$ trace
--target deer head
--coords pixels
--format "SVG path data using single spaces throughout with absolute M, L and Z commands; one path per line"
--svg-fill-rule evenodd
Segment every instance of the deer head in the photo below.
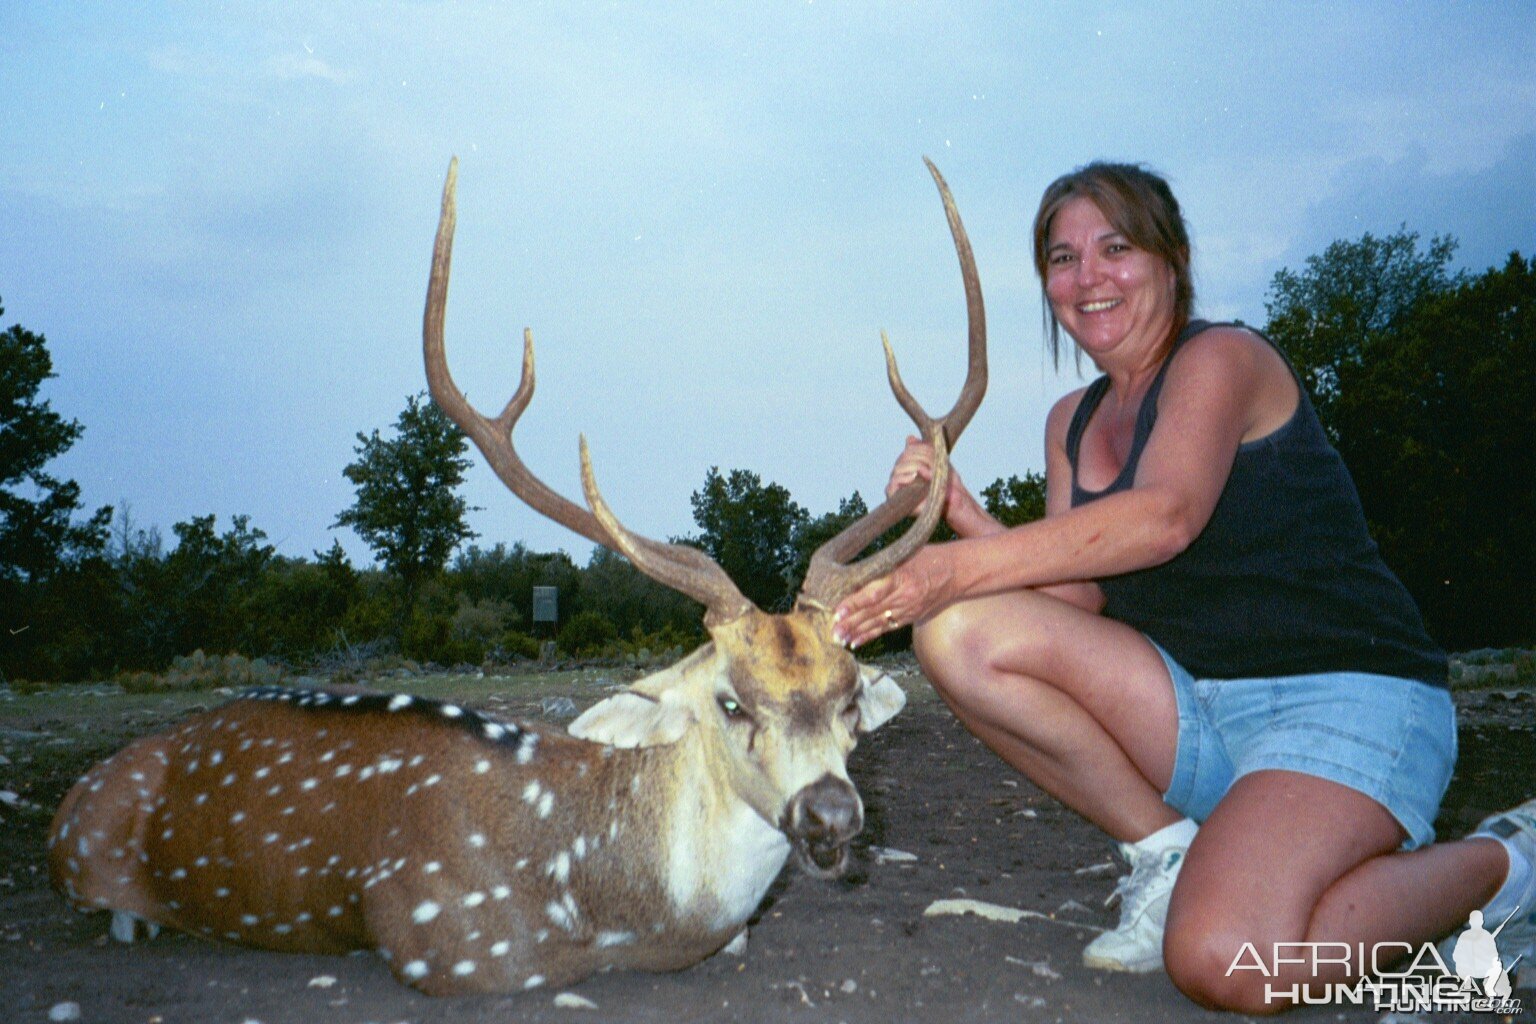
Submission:
M 476 445 L 503 483 L 530 507 L 588 539 L 622 554 L 645 575 L 702 603 L 711 642 L 690 658 L 593 707 L 570 727 L 573 735 L 625 748 L 674 743 L 703 721 L 718 725 L 709 739 L 735 790 L 761 818 L 788 836 L 801 864 L 816 874 L 837 873 L 846 863 L 848 841 L 862 826 L 862 811 L 844 764 L 858 734 L 876 728 L 902 707 L 905 696 L 891 679 L 857 664 L 852 654 L 832 639 L 831 610 L 843 597 L 898 566 L 928 540 L 942 515 L 948 477 L 948 454 L 984 396 L 986 381 L 984 309 L 971 249 L 948 187 L 933 164 L 925 160 L 940 192 L 962 269 L 969 319 L 969 370 L 959 398 L 947 416 L 930 417 L 902 383 L 890 344 L 882 335 L 889 382 L 894 395 L 938 453 L 931 487 L 914 482 L 853 523 L 815 552 L 793 611 L 767 614 L 748 601 L 717 563 L 697 548 L 640 537 L 623 526 L 600 495 L 585 437 L 580 446 L 585 509 L 555 493 L 527 469 L 512 444 L 513 428 L 532 399 L 535 383 L 533 334 L 525 328 L 521 382 L 501 413 L 490 419 L 473 408 L 453 380 L 446 361 L 443 328 L 456 214 L 457 159 L 449 166 L 433 256 L 424 324 L 424 351 L 429 390 L 434 400 Z M 860 561 L 854 560 L 870 543 L 915 510 L 915 521 L 894 544 Z

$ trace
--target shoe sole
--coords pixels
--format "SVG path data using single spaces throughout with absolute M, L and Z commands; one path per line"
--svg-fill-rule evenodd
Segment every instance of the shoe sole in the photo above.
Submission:
M 1084 955 L 1083 962 L 1086 968 L 1131 974 L 1141 974 L 1150 973 L 1162 970 L 1164 965 L 1161 957 L 1153 959 L 1128 962 L 1106 958 Z

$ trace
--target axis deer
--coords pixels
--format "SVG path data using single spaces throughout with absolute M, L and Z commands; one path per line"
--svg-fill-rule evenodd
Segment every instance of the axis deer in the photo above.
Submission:
M 424 352 L 431 395 L 471 438 L 512 492 L 540 513 L 628 557 L 641 572 L 703 603 L 710 641 L 685 659 L 594 705 L 568 728 L 502 721 L 451 703 L 357 689 L 260 688 L 130 746 L 86 774 L 65 798 L 52 824 L 49 857 L 52 882 L 80 910 L 110 909 L 114 937 L 131 942 L 142 925 L 275 950 L 322 952 L 375 948 L 401 981 L 434 995 L 570 984 L 599 969 L 680 969 L 716 951 L 740 932 L 790 854 L 812 875 L 832 877 L 844 870 L 863 809 L 845 766 L 858 735 L 879 727 L 905 704 L 901 688 L 832 640 L 830 611 L 844 595 L 896 566 L 927 541 L 942 511 L 948 472 L 947 453 L 970 418 L 986 388 L 984 313 L 969 244 L 947 187 L 932 163 L 962 267 L 970 325 L 969 372 L 959 400 L 946 418 L 930 419 L 905 390 L 886 342 L 888 374 L 894 394 L 940 453 L 931 487 L 911 484 L 816 551 L 794 611 L 768 615 L 750 604 L 713 560 L 696 549 L 635 536 L 619 523 L 600 496 L 584 438 L 580 450 L 587 510 L 557 495 L 527 471 L 510 436 L 534 389 L 533 348 L 526 331 L 521 383 L 503 412 L 489 420 L 473 409 L 451 379 L 444 350 L 443 325 L 455 215 L 456 160 L 446 179 L 424 318 Z M 895 544 L 861 562 L 850 559 L 921 503 L 915 522 Z

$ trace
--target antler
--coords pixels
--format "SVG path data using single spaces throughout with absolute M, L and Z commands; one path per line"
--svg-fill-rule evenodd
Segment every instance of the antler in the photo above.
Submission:
M 957 401 L 945 416 L 936 421 L 926 413 L 902 383 L 888 338 L 882 333 L 889 382 L 896 399 L 925 437 L 935 444 L 936 458 L 931 487 L 915 480 L 821 546 L 813 555 L 801 592 L 799 603 L 831 607 L 870 581 L 888 573 L 926 543 L 935 528 L 946 497 L 948 473 L 947 450 L 952 450 L 983 398 L 987 382 L 985 311 L 971 245 L 946 182 L 931 160 L 923 159 L 938 186 L 962 271 L 968 316 L 968 374 Z M 910 513 L 922 502 L 925 492 L 929 498 L 919 518 L 896 543 L 862 561 L 850 564 L 849 560 Z
M 557 494 L 529 471 L 512 446 L 512 431 L 532 397 L 535 384 L 534 355 L 531 331 L 525 329 L 522 374 L 516 391 L 498 416 L 488 420 L 473 407 L 453 380 L 447 364 L 444 341 L 444 322 L 456 212 L 457 158 L 451 160 L 443 192 L 440 220 L 434 247 L 423 327 L 424 353 L 429 391 L 434 401 L 477 446 L 502 482 L 532 509 L 592 541 L 627 556 L 640 572 L 706 605 L 706 626 L 723 623 L 739 617 L 752 607 L 721 567 L 705 553 L 684 545 L 663 543 L 627 532 L 609 512 L 592 482 L 587 488 L 589 501 L 602 511 L 597 516 Z M 584 476 L 590 476 L 590 467 L 583 443 Z

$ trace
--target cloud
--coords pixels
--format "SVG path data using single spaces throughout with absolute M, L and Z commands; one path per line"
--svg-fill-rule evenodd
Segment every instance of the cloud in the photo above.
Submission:
M 335 68 L 306 50 L 306 52 L 294 52 L 270 57 L 265 63 L 265 70 L 268 76 L 287 81 L 306 79 L 319 79 L 335 83 L 344 83 L 350 79 L 350 73 Z
M 1458 263 L 1477 272 L 1503 261 L 1511 251 L 1536 252 L 1536 220 L 1530 215 L 1530 197 L 1536 193 L 1536 132 L 1528 132 L 1509 141 L 1489 166 L 1445 172 L 1436 171 L 1432 152 L 1416 145 L 1396 160 L 1368 159 L 1347 165 L 1336 175 L 1332 191 L 1307 209 L 1286 262 L 1293 266 L 1337 238 L 1359 238 L 1364 232 L 1389 233 L 1404 224 L 1424 237 L 1447 234 L 1459 240 Z

